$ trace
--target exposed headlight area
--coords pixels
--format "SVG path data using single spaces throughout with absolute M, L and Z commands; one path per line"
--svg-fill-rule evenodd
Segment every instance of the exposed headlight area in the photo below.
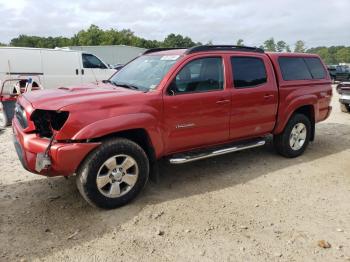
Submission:
M 53 136 L 53 132 L 55 131 L 59 131 L 63 126 L 67 120 L 69 115 L 69 112 L 63 111 L 41 110 L 39 109 L 34 111 L 31 117 L 31 119 L 34 123 L 36 129 L 35 130 L 37 134 L 41 137 L 45 137 L 50 138 Z
M 17 103 L 15 107 L 15 115 L 19 123 L 23 129 L 27 128 L 28 126 L 28 122 L 26 113 L 24 109 L 21 105 Z

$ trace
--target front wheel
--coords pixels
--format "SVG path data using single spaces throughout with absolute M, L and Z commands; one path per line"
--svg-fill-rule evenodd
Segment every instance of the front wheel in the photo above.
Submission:
M 291 118 L 287 124 L 283 132 L 283 133 L 274 136 L 274 144 L 276 149 L 278 153 L 286 157 L 291 158 L 299 156 L 304 152 L 307 147 L 309 143 L 311 131 L 311 123 L 308 117 L 302 114 L 294 114 Z
M 132 141 L 121 138 L 106 141 L 98 148 L 91 153 L 81 165 L 77 173 L 77 186 L 81 194 L 87 202 L 94 206 L 107 209 L 119 207 L 128 203 L 138 195 L 145 185 L 148 179 L 149 173 L 149 162 L 146 154 L 140 146 Z

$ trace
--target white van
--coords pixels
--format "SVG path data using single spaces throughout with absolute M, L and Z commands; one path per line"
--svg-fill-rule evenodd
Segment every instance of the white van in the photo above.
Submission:
M 0 80 L 11 76 L 15 77 L 20 76 L 36 77 L 42 83 L 38 83 L 46 89 L 56 88 L 64 86 L 76 85 L 79 84 L 100 81 L 107 79 L 117 71 L 110 68 L 96 56 L 88 53 L 77 51 L 62 49 L 21 48 L 19 47 L 0 47 Z

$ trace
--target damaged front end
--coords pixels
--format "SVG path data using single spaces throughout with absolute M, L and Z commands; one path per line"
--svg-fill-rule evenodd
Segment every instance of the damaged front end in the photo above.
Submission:
M 44 110 L 36 109 L 31 116 L 31 119 L 34 123 L 35 128 L 35 132 L 41 137 L 51 138 L 54 137 L 55 132 L 60 131 L 63 126 L 67 120 L 69 115 L 69 112 L 64 111 L 60 111 Z
M 84 141 L 71 140 L 67 135 L 62 140 L 62 133 L 69 123 L 69 119 L 70 113 L 66 111 L 59 111 L 38 109 L 34 109 L 26 100 L 20 99 L 16 106 L 16 113 L 12 124 L 14 136 L 14 144 L 18 155 L 24 168 L 33 173 L 49 176 L 69 176 L 75 173 L 80 164 L 90 151 L 100 145 L 100 143 L 91 143 Z
M 34 123 L 35 128 L 35 132 L 40 136 L 38 137 L 46 138 L 50 139 L 49 143 L 47 147 L 43 153 L 38 153 L 36 158 L 35 169 L 39 173 L 44 170 L 48 170 L 52 164 L 50 153 L 51 146 L 54 141 L 56 132 L 60 130 L 68 119 L 69 113 L 64 111 L 41 110 L 35 110 L 31 116 L 31 119 Z

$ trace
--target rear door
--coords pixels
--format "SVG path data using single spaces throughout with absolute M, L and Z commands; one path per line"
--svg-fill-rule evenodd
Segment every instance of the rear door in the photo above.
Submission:
M 237 139 L 255 137 L 266 134 L 272 131 L 275 125 L 278 102 L 278 90 L 272 66 L 270 60 L 263 54 L 243 54 L 230 55 L 230 65 L 232 74 L 232 78 L 229 85 L 231 92 L 232 98 L 230 125 L 230 138 L 234 140 Z
M 208 56 L 192 59 L 180 67 L 164 95 L 164 121 L 166 148 L 167 153 L 171 153 L 223 142 L 229 140 L 229 131 L 230 93 L 226 88 L 225 76 L 227 72 L 224 73 L 224 62 L 222 56 Z
M 81 54 L 82 58 L 82 68 L 81 72 L 82 76 L 82 81 L 87 83 L 92 82 L 100 81 L 109 79 L 116 71 L 116 70 L 108 68 L 108 66 L 98 58 L 95 55 L 84 53 Z

